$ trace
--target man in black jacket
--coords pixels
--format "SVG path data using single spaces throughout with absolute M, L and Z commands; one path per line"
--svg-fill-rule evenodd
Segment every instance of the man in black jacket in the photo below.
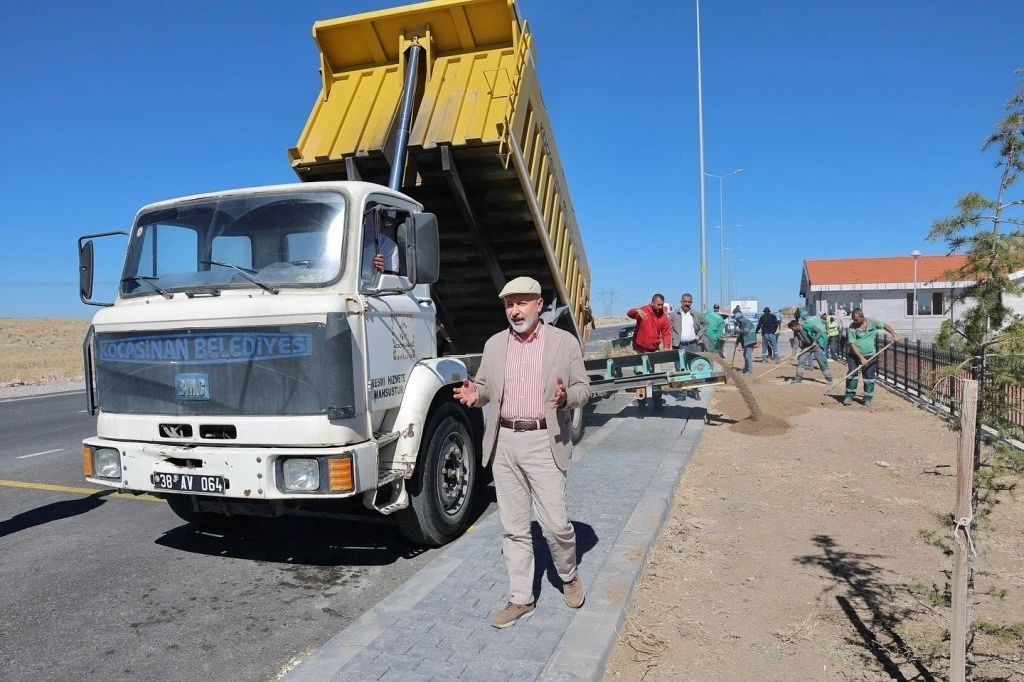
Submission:
M 762 335 L 762 363 L 767 363 L 769 355 L 773 357 L 776 364 L 780 363 L 777 335 L 779 324 L 778 318 L 771 312 L 770 308 L 766 306 L 756 325 L 755 333 L 760 332 Z

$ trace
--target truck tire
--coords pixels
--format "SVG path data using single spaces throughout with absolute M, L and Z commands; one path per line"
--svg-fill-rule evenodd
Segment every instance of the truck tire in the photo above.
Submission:
M 214 529 L 220 529 L 235 528 L 241 525 L 243 517 L 226 515 L 213 512 L 197 512 L 192 509 L 192 499 L 197 496 L 173 494 L 165 497 L 170 508 L 179 518 L 192 525 L 203 528 Z
M 411 501 L 407 508 L 397 513 L 400 531 L 412 543 L 431 546 L 441 546 L 460 536 L 467 526 L 477 481 L 478 467 L 478 455 L 467 416 L 462 408 L 454 403 L 448 402 L 441 405 L 430 418 L 422 440 L 415 473 L 406 485 Z
M 585 427 L 585 422 L 584 407 L 572 409 L 570 415 L 571 437 L 573 445 L 578 444 L 583 438 Z

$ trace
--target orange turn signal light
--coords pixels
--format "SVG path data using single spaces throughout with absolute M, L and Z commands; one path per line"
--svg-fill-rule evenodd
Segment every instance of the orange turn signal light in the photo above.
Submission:
M 354 480 L 352 458 L 349 454 L 339 458 L 329 459 L 328 464 L 329 488 L 331 492 L 349 492 L 354 490 Z
M 84 445 L 82 447 L 82 461 L 84 473 L 86 477 L 91 477 L 94 475 L 93 456 L 92 446 Z

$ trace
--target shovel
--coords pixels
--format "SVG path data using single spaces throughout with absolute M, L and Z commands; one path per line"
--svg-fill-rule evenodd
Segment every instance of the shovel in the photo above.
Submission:
M 846 375 L 834 383 L 832 387 L 827 390 L 824 395 L 829 395 L 838 387 L 845 386 L 844 381 L 863 369 L 868 365 L 877 361 L 880 356 L 889 348 L 895 345 L 896 341 L 891 341 L 872 356 L 864 365 L 860 365 L 855 368 Z
M 789 366 L 794 360 L 798 362 L 802 355 L 813 348 L 815 346 L 810 346 L 800 351 L 797 355 L 793 356 L 792 355 L 784 362 L 779 364 L 775 367 L 760 374 L 755 378 L 759 379 L 785 367 Z

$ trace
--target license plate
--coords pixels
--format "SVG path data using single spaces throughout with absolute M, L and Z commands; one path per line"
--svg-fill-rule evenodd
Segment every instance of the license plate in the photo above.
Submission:
M 152 476 L 152 481 L 155 488 L 161 490 L 183 491 L 210 494 L 225 494 L 225 477 L 219 476 L 186 474 L 154 472 Z

